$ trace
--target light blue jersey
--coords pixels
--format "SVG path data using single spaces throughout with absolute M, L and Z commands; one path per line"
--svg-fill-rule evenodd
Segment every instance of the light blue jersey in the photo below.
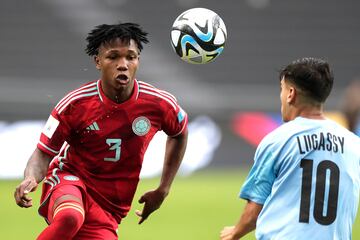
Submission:
M 240 197 L 264 205 L 258 218 L 256 229 L 256 238 L 260 240 L 347 240 L 351 239 L 352 227 L 358 208 L 360 184 L 360 138 L 331 120 L 315 120 L 299 117 L 275 130 L 265 137 L 257 148 L 255 155 L 255 161 L 247 179 L 241 190 Z

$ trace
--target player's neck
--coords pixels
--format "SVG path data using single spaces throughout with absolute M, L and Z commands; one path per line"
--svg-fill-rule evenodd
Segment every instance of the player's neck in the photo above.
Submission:
M 109 87 L 106 87 L 106 85 L 101 85 L 102 89 L 106 97 L 116 103 L 122 103 L 128 100 L 131 96 L 133 91 L 133 87 L 126 87 L 117 89 Z
M 294 114 L 294 118 L 299 117 L 321 120 L 325 119 L 325 118 L 322 105 L 321 106 L 315 107 L 309 106 L 305 106 L 295 109 Z
M 112 98 L 111 96 L 111 100 L 117 103 L 122 103 L 128 100 L 129 99 L 130 99 L 132 91 L 128 92 L 125 90 L 121 90 L 123 91 L 116 91 L 116 92 L 113 96 Z

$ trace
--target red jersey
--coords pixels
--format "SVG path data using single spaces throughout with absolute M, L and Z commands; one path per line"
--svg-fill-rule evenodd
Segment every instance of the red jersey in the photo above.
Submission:
M 55 106 L 44 128 L 37 147 L 52 156 L 57 156 L 50 165 L 49 172 L 65 170 L 82 179 L 85 184 L 87 191 L 101 207 L 113 214 L 119 222 L 128 212 L 137 186 L 144 155 L 150 141 L 156 132 L 162 130 L 169 136 L 175 136 L 183 132 L 187 125 L 187 115 L 178 104 L 174 96 L 165 91 L 160 90 L 146 83 L 135 80 L 133 93 L 128 101 L 118 104 L 107 98 L 101 89 L 101 79 L 87 84 L 69 93 Z

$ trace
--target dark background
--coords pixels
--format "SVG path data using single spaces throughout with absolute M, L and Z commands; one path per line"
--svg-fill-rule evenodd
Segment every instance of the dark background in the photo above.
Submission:
M 121 21 L 130 21 L 139 23 L 149 33 L 150 43 L 144 49 L 141 56 L 141 63 L 137 78 L 169 91 L 174 94 L 192 119 L 201 115 L 208 115 L 221 127 L 223 139 L 210 166 L 217 167 L 251 162 L 254 148 L 234 134 L 230 126 L 233 117 L 237 112 L 250 111 L 279 112 L 279 100 L 278 69 L 295 59 L 307 56 L 319 57 L 328 60 L 333 68 L 335 76 L 334 90 L 326 105 L 327 110 L 339 110 L 345 87 L 360 74 L 360 1 L 352 0 L 337 1 L 333 0 L 302 1 L 290 0 L 285 1 L 259 0 L 231 1 L 227 0 L 219 1 L 212 0 L 142 1 L 114 0 L 99 1 L 91 0 L 5 0 L 0 3 L 0 120 L 11 122 L 21 120 L 46 120 L 51 110 L 60 98 L 67 92 L 86 82 L 94 80 L 99 76 L 90 58 L 84 53 L 86 33 L 96 25 Z M 191 65 L 181 61 L 170 47 L 170 28 L 176 17 L 185 10 L 193 7 L 203 7 L 211 9 L 221 16 L 227 26 L 228 38 L 224 52 L 215 62 L 204 65 Z

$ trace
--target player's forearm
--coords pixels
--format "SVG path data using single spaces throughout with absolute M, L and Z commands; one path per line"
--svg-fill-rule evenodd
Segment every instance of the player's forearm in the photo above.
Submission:
M 238 223 L 235 227 L 234 232 L 235 238 L 233 239 L 238 239 L 244 236 L 255 229 L 258 216 L 262 209 L 262 205 L 249 201 L 245 207 L 244 211 Z
M 34 178 L 36 181 L 38 183 L 42 181 L 46 175 L 50 161 L 51 161 L 52 157 L 47 154 L 36 148 L 32 155 L 31 156 L 28 162 L 24 172 L 24 178 Z
M 234 233 L 234 239 L 239 239 L 254 230 L 255 230 L 256 226 L 256 220 L 254 221 L 242 221 L 240 220 L 238 224 L 235 226 Z
M 162 191 L 167 194 L 178 170 L 184 155 L 186 149 L 188 133 L 186 128 L 183 133 L 176 137 L 168 137 L 166 144 L 165 157 L 162 175 L 160 184 L 158 189 Z

